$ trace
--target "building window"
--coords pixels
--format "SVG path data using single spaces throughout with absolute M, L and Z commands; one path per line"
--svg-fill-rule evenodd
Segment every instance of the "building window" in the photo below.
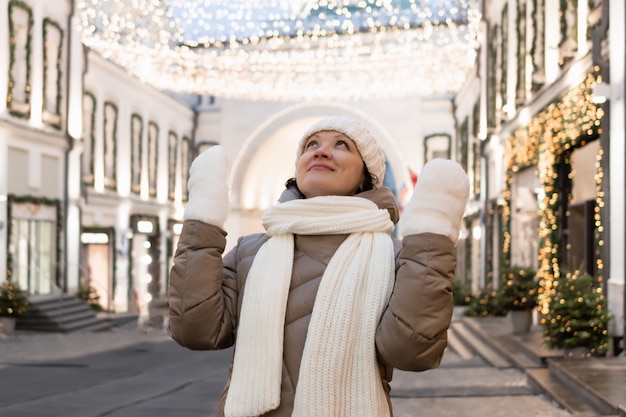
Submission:
M 55 22 L 45 18 L 43 26 L 44 36 L 43 54 L 44 76 L 43 101 L 43 121 L 57 128 L 61 128 L 61 69 L 62 57 L 63 33 L 60 26 Z
M 117 187 L 116 174 L 116 154 L 117 132 L 117 127 L 118 109 L 112 102 L 105 102 L 104 109 L 104 144 L 103 153 L 104 158 L 103 162 L 104 170 L 104 184 L 106 189 L 114 189 Z
M 150 122 L 148 126 L 148 143 L 147 148 L 148 154 L 148 173 L 149 197 L 155 197 L 157 192 L 157 165 L 158 157 L 157 153 L 158 147 L 158 142 L 159 128 L 155 122 Z
M 94 182 L 94 161 L 95 139 L 95 122 L 96 100 L 92 94 L 86 93 L 83 98 L 83 143 L 82 166 L 82 181 L 84 184 L 93 186 Z
M 140 115 L 133 114 L 131 120 L 131 162 L 130 166 L 131 172 L 131 191 L 136 194 L 141 194 L 141 178 L 143 151 L 142 141 L 143 135 L 143 121 Z
M 178 137 L 175 132 L 169 132 L 168 151 L 168 199 L 173 200 L 175 196 L 176 172 L 177 161 L 178 141 Z
M 13 41 L 9 43 L 10 51 L 9 82 L 8 88 L 7 104 L 10 111 L 13 115 L 25 118 L 30 116 L 31 63 L 31 46 L 33 23 L 32 10 L 21 2 L 11 1 L 9 4 L 9 38 Z
M 450 159 L 450 148 L 451 136 L 448 134 L 434 134 L 426 137 L 424 141 L 425 151 L 425 163 L 433 159 L 439 158 L 446 159 Z

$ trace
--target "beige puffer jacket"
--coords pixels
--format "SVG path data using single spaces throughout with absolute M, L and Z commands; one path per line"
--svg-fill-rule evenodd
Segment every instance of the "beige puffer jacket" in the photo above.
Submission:
M 452 280 L 456 263 L 454 243 L 445 236 L 428 233 L 403 237 L 403 241 L 394 240 L 396 256 L 396 279 L 393 294 L 378 327 L 376 341 L 381 378 L 389 400 L 389 386 L 393 368 L 412 371 L 421 371 L 438 367 L 447 344 L 447 330 L 451 320 L 453 307 Z M 246 278 L 258 250 L 268 238 L 265 234 L 256 234 L 240 238 L 235 248 L 222 258 L 227 236 L 223 229 L 195 220 L 187 220 L 184 224 L 172 268 L 169 287 L 169 330 L 172 337 L 181 345 L 194 350 L 220 349 L 230 347 L 235 343 L 237 325 Z M 286 311 L 280 407 L 264 415 L 267 417 L 287 417 L 291 415 L 307 331 L 318 287 L 326 266 L 347 235 L 306 236 L 296 235 L 294 239 L 295 251 L 291 286 Z M 387 187 L 358 194 L 375 202 L 379 207 L 388 209 L 393 223 L 398 222 L 398 210 L 393 196 Z M 280 200 L 285 201 L 302 197 L 295 189 L 287 189 Z M 222 417 L 229 383 L 227 383 L 220 402 L 218 416 Z

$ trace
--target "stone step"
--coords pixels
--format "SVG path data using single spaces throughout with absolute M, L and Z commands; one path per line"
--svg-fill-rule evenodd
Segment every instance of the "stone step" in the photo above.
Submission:
M 626 384 L 626 362 L 621 358 L 597 358 L 575 359 L 562 358 L 550 360 L 548 368 L 550 372 L 550 376 L 599 413 L 603 415 L 626 415 L 625 410 L 617 404 L 626 404 L 626 400 L 623 396 L 623 388 Z M 619 369 L 623 372 L 614 372 Z
M 453 322 L 450 327 L 448 334 L 448 347 L 454 351 L 460 358 L 467 360 L 471 359 L 477 356 L 477 352 L 471 348 L 458 336 L 456 328 L 457 325 Z
M 577 415 L 583 415 L 594 416 L 598 415 L 596 410 L 589 406 L 581 397 L 576 395 L 564 384 L 553 377 L 548 368 L 535 368 L 533 369 L 527 369 L 526 374 L 528 379 L 528 383 L 533 387 L 544 393 L 548 398 L 557 403 L 571 413 Z
M 93 331 L 107 330 L 111 328 L 111 323 L 96 316 L 96 312 L 82 300 L 76 296 L 65 294 L 54 294 L 56 295 L 33 296 L 29 296 L 29 309 L 26 314 L 17 320 L 16 329 L 20 330 L 54 332 Z
M 566 357 L 562 349 L 548 349 L 543 342 L 542 326 L 535 325 L 530 332 L 523 334 L 513 334 L 512 327 L 506 317 L 463 317 L 457 319 L 465 325 L 457 328 L 461 337 L 467 329 L 480 343 L 474 345 L 475 351 L 480 351 L 481 347 L 488 346 L 487 352 L 494 351 L 524 371 L 530 384 L 577 417 L 613 416 L 626 417 L 626 357 L 593 357 L 581 359 Z
M 464 321 L 458 321 L 451 324 L 451 329 L 458 341 L 462 343 L 470 349 L 477 355 L 481 357 L 491 365 L 497 368 L 509 368 L 513 366 L 511 362 L 479 337 L 478 337 L 466 326 Z
M 538 358 L 528 354 L 526 350 L 521 347 L 524 345 L 514 338 L 510 332 L 503 332 L 491 334 L 487 334 L 478 323 L 478 321 L 468 317 L 461 321 L 468 328 L 475 337 L 481 340 L 481 342 L 487 345 L 514 366 L 522 370 L 528 368 L 539 367 L 544 366 Z

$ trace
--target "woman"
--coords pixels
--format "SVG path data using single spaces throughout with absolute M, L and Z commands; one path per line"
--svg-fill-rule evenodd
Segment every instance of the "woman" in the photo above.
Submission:
M 382 186 L 385 169 L 384 155 L 378 143 L 364 125 L 348 117 L 335 117 L 321 120 L 306 131 L 298 146 L 295 177 L 288 181 L 278 204 L 268 209 L 262 218 L 266 233 L 241 237 L 232 251 L 222 258 L 226 234 L 222 228 L 228 212 L 227 158 L 219 145 L 199 155 L 191 166 L 185 219 L 170 279 L 170 335 L 181 345 L 193 349 L 220 349 L 235 345 L 230 375 L 219 405 L 218 416 L 248 416 L 379 417 L 392 415 L 389 384 L 393 368 L 414 371 L 431 369 L 439 365 L 447 342 L 446 335 L 453 309 L 452 280 L 456 262 L 454 249 L 469 192 L 467 176 L 457 163 L 438 159 L 425 166 L 401 221 L 402 242 L 390 237 L 400 213 L 390 190 Z

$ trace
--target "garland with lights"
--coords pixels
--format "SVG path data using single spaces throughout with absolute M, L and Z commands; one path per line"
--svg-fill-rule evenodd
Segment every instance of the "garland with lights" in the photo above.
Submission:
M 56 75 L 57 75 L 55 84 L 56 94 L 54 106 L 54 113 L 49 115 L 48 118 L 51 126 L 61 130 L 61 109 L 62 72 L 61 68 L 63 48 L 63 43 L 64 33 L 60 25 L 51 19 L 45 18 L 43 21 L 43 39 L 44 43 L 43 54 L 43 67 L 44 71 L 43 82 L 43 97 L 42 104 L 44 118 L 47 112 L 46 104 L 47 82 L 48 80 L 47 73 L 51 64 L 50 58 L 53 58 L 52 64 L 56 64 Z M 59 40 L 56 57 L 48 57 L 48 50 L 45 46 L 48 42 L 48 33 L 49 27 L 52 27 L 58 31 L 59 35 Z
M 568 28 L 572 27 L 573 28 L 577 26 L 577 21 L 573 24 L 568 21 L 567 17 L 570 12 L 577 18 L 578 0 L 560 0 L 559 11 L 559 22 L 561 38 L 559 42 L 559 48 L 565 47 L 567 41 L 574 41 L 576 50 L 578 47 L 578 43 L 575 36 L 568 36 Z M 572 60 L 572 56 L 566 55 L 564 56 L 562 52 L 568 52 L 566 51 L 561 51 L 561 55 L 559 62 L 562 67 Z
M 13 70 L 16 60 L 15 54 L 16 46 L 14 23 L 12 17 L 13 8 L 20 8 L 28 13 L 28 34 L 26 44 L 26 68 L 25 100 L 24 104 L 30 105 L 30 91 L 32 82 L 31 77 L 31 60 L 28 58 L 31 56 L 33 23 L 33 14 L 32 10 L 25 2 L 18 0 L 11 0 L 9 3 L 9 32 L 10 36 L 9 41 L 10 49 L 8 77 L 9 80 L 6 101 L 7 107 L 12 115 L 17 117 L 26 118 L 29 116 L 30 106 L 28 107 L 28 111 L 18 111 L 12 106 L 14 94 L 13 93 L 15 86 L 15 79 L 13 76 Z
M 543 79 L 543 72 L 542 63 L 540 59 L 540 53 L 538 53 L 538 45 L 543 45 L 544 39 L 544 33 L 538 29 L 543 27 L 544 19 L 543 19 L 545 7 L 543 0 L 532 0 L 532 16 L 531 20 L 532 24 L 531 30 L 535 35 L 530 48 L 530 54 L 533 69 L 532 72 L 531 91 L 536 92 L 543 86 L 543 82 L 539 82 L 536 76 L 541 75 L 540 79 Z
M 0 317 L 11 317 L 16 318 L 25 314 L 29 308 L 27 292 L 20 288 L 18 284 L 6 279 L 0 287 Z
M 601 134 L 600 122 L 604 114 L 603 110 L 591 100 L 594 85 L 602 81 L 597 68 L 583 82 L 549 105 L 532 119 L 528 125 L 515 131 L 506 143 L 505 158 L 507 165 L 505 180 L 503 219 L 504 244 L 502 249 L 503 265 L 510 265 L 511 226 L 510 221 L 511 188 L 513 174 L 524 168 L 536 165 L 545 195 L 540 202 L 539 219 L 539 268 L 537 272 L 541 287 L 539 293 L 539 309 L 544 314 L 548 313 L 548 304 L 554 292 L 553 281 L 561 276 L 559 252 L 560 240 L 559 232 L 561 225 L 559 215 L 563 198 L 571 198 L 571 196 L 560 196 L 558 187 L 559 173 L 557 166 L 561 161 L 566 161 L 572 150 L 583 146 Z M 600 147 L 596 164 L 596 203 L 594 236 L 597 249 L 605 245 L 601 236 L 603 229 L 602 220 L 598 208 L 603 206 L 603 175 L 601 164 L 604 153 Z M 603 263 L 600 251 L 596 250 L 597 266 L 596 285 L 601 284 L 603 279 Z
M 78 30 L 85 45 L 144 82 L 158 89 L 250 100 L 351 100 L 449 94 L 459 90 L 473 67 L 476 52 L 474 47 L 481 19 L 480 2 L 476 0 L 441 0 L 437 1 L 407 0 L 370 0 L 343 2 L 310 0 L 289 2 L 232 1 L 192 2 L 184 0 L 156 1 L 133 1 L 115 0 L 101 1 L 77 0 L 75 6 Z

